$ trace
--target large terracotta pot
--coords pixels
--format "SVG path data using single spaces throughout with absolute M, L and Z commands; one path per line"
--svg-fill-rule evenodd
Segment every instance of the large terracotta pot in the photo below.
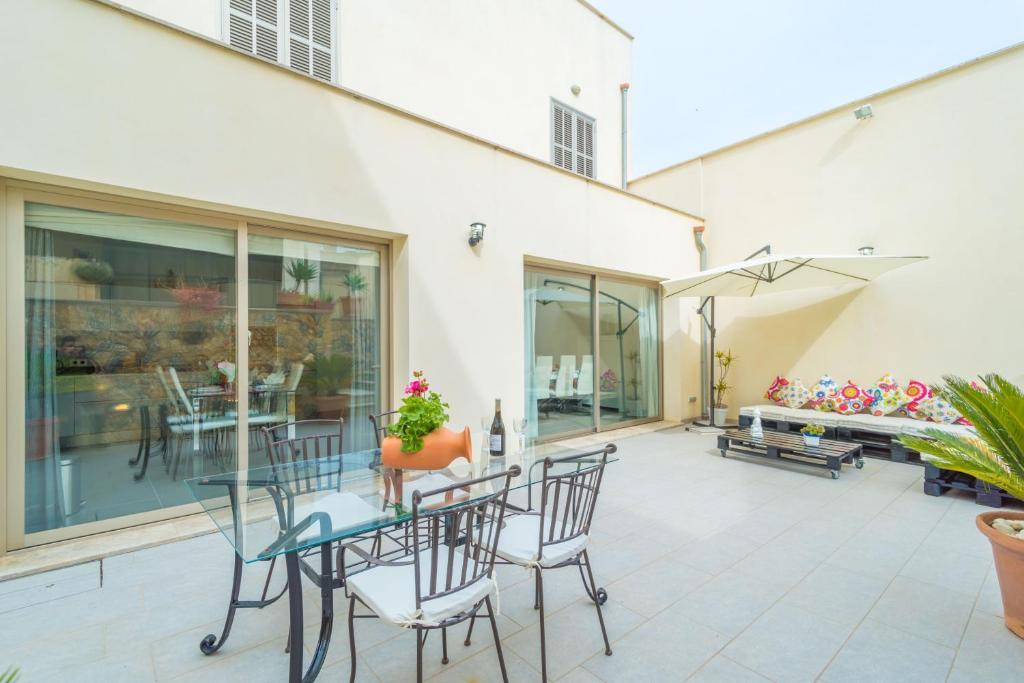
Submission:
M 981 514 L 975 520 L 979 529 L 988 539 L 992 546 L 995 565 L 1001 591 L 1004 610 L 1004 620 L 1007 628 L 1020 638 L 1024 638 L 1024 540 L 1011 537 L 992 528 L 990 523 L 998 518 L 1019 520 L 1024 519 L 1024 512 L 994 511 Z
M 396 469 L 429 470 L 445 469 L 457 457 L 464 457 L 468 460 L 472 460 L 473 451 L 471 433 L 468 426 L 461 433 L 442 427 L 425 436 L 423 448 L 415 453 L 402 453 L 401 448 L 401 439 L 389 436 L 382 441 L 382 465 Z

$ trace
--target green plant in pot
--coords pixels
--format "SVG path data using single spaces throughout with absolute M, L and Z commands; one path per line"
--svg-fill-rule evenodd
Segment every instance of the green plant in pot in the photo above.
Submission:
M 307 363 L 307 375 L 313 390 L 317 416 L 326 419 L 336 419 L 343 416 L 347 413 L 351 396 L 350 389 L 353 367 L 352 356 L 343 352 L 333 354 L 315 354 Z
M 718 378 L 714 385 L 714 399 L 713 412 L 714 424 L 720 426 L 725 424 L 727 418 L 728 406 L 725 402 L 726 393 L 733 387 L 726 381 L 730 370 L 737 358 L 731 354 L 731 350 L 718 351 L 714 354 L 718 370 Z
M 805 444 L 809 446 L 820 446 L 820 441 L 825 432 L 825 427 L 821 425 L 813 423 L 803 426 L 800 431 L 803 437 Z
M 347 316 L 353 315 L 356 311 L 361 293 L 367 289 L 368 284 L 364 276 L 354 270 L 345 274 L 342 282 L 348 291 L 348 296 L 340 298 L 343 313 Z
M 944 377 L 945 385 L 935 391 L 939 398 L 948 401 L 971 425 L 971 431 L 964 435 L 934 428 L 925 429 L 923 436 L 900 436 L 900 443 L 919 452 L 926 461 L 941 469 L 967 473 L 1024 501 L 1024 389 L 993 373 L 981 378 L 981 384 L 953 376 Z M 976 520 L 977 527 L 991 542 L 1004 608 L 1004 620 L 1008 628 L 1019 637 L 1024 638 L 1024 512 L 994 511 L 980 514 Z
M 302 288 L 302 293 L 307 296 L 309 295 L 309 282 L 319 277 L 319 267 L 314 263 L 307 259 L 296 259 L 289 263 L 285 270 L 288 276 L 295 280 L 298 286 Z
M 382 463 L 387 467 L 395 469 L 413 469 L 436 470 L 448 467 L 455 458 L 462 457 L 472 460 L 472 442 L 468 426 L 458 433 L 443 427 L 449 420 L 449 405 L 443 401 L 440 394 L 432 390 L 423 372 L 417 370 L 406 388 L 397 420 L 388 427 L 389 436 L 382 442 Z

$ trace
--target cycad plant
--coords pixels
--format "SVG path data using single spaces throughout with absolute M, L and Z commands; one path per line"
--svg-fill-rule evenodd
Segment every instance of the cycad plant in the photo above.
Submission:
M 294 260 L 286 266 L 286 272 L 298 285 L 302 287 L 303 294 L 308 296 L 309 292 L 309 282 L 317 278 L 319 274 L 319 267 L 314 263 L 307 259 L 303 258 Z
M 962 436 L 935 429 L 925 429 L 925 436 L 900 436 L 901 443 L 928 456 L 929 461 L 940 468 L 966 473 L 1002 489 L 1019 499 L 1024 499 L 1024 390 L 995 373 L 981 378 L 984 386 L 953 376 L 944 377 L 945 385 L 937 392 L 972 423 L 976 435 Z

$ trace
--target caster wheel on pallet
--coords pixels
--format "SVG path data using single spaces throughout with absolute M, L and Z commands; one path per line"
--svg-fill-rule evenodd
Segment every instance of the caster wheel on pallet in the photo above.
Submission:
M 608 598 L 608 594 L 604 588 L 598 588 L 596 593 L 597 597 L 597 604 L 603 605 L 607 602 Z
M 722 458 L 726 457 L 726 450 L 720 450 L 721 456 Z
M 834 470 L 830 470 L 830 475 L 833 480 L 838 480 L 839 478 L 839 472 Z
M 864 465 L 864 460 L 862 459 L 857 459 L 855 465 L 857 469 L 863 469 Z

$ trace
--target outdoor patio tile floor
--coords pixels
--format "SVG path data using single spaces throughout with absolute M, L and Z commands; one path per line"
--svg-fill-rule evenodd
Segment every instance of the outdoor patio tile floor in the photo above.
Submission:
M 592 546 L 595 575 L 611 596 L 605 610 L 614 655 L 605 657 L 596 618 L 573 567 L 544 573 L 550 679 L 575 683 L 637 681 L 1024 681 L 1024 644 L 1004 628 L 989 546 L 974 527 L 974 518 L 982 509 L 964 496 L 926 497 L 921 491 L 921 468 L 868 459 L 863 470 L 846 469 L 838 482 L 813 471 L 718 456 L 713 437 L 675 429 L 619 439 L 621 460 L 607 469 Z M 226 648 L 210 658 L 198 652 L 200 638 L 221 628 L 230 581 L 231 549 L 218 533 L 0 583 L 0 663 L 21 666 L 24 681 L 283 681 L 286 669 L 287 608 L 283 601 L 263 611 L 240 611 Z M 539 681 L 537 614 L 532 608 L 533 581 L 528 571 L 502 566 L 499 626 L 511 681 Z M 415 679 L 412 635 L 374 619 L 356 622 L 359 681 L 386 683 Z M 431 680 L 453 683 L 500 680 L 489 629 L 477 629 L 471 648 L 462 646 L 463 629 L 456 628 L 449 639 L 450 665 L 441 666 L 439 633 L 429 637 L 424 665 Z M 320 680 L 348 680 L 347 601 L 339 593 L 331 648 Z M 318 627 L 318 593 L 305 587 L 306 650 L 309 655 Z M 266 567 L 249 568 L 242 592 L 259 593 Z M 273 584 L 280 586 L 284 576 L 278 567 Z

